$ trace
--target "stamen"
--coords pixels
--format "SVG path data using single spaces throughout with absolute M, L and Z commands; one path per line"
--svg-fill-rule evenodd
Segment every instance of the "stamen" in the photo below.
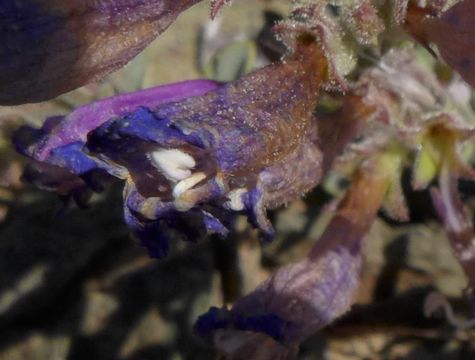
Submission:
M 191 188 L 181 194 L 181 196 L 175 199 L 173 203 L 176 210 L 184 212 L 189 210 L 199 203 L 209 198 L 210 194 L 212 190 L 212 185 L 208 182 L 201 186 Z
M 239 188 L 231 191 L 227 194 L 227 198 L 230 200 L 225 203 L 226 206 L 232 210 L 236 211 L 240 211 L 244 210 L 244 204 L 242 199 L 242 195 L 248 191 L 244 188 Z
M 192 188 L 207 177 L 205 173 L 201 172 L 198 172 L 194 174 L 187 178 L 182 180 L 176 184 L 173 190 L 173 196 L 175 199 L 180 197 L 183 193 Z
M 194 158 L 188 154 L 178 149 L 161 149 L 151 153 L 150 156 L 152 162 L 163 174 L 168 180 L 175 182 L 185 179 L 191 176 L 192 173 L 190 169 L 194 168 L 196 165 Z

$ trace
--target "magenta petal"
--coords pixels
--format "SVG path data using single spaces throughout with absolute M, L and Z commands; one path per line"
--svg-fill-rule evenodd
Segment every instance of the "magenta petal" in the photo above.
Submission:
M 119 95 L 91 103 L 78 108 L 68 115 L 59 121 L 56 117 L 55 126 L 49 126 L 47 121 L 44 129 L 47 133 L 43 139 L 35 144 L 34 149 L 30 149 L 29 153 L 38 161 L 44 161 L 50 154 L 51 150 L 77 141 L 85 142 L 88 133 L 112 118 L 122 116 L 133 111 L 142 106 L 153 108 L 165 103 L 178 101 L 190 97 L 201 95 L 220 86 L 219 83 L 207 80 L 193 80 L 183 82 L 160 86 L 135 92 Z

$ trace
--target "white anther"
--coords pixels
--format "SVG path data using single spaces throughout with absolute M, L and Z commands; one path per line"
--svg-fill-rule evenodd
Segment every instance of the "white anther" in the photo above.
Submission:
M 196 165 L 194 158 L 188 154 L 178 149 L 161 149 L 151 153 L 150 156 L 152 162 L 163 174 L 168 180 L 175 182 L 185 179 L 191 176 L 192 173 L 190 169 L 194 168 Z
M 178 182 L 173 189 L 173 196 L 175 199 L 180 197 L 183 193 L 192 188 L 197 184 L 203 180 L 206 179 L 206 175 L 202 172 L 197 172 L 189 177 Z
M 246 193 L 248 191 L 244 188 L 238 188 L 240 189 L 235 189 L 231 191 L 227 194 L 227 198 L 230 200 L 225 203 L 228 208 L 232 210 L 239 211 L 244 210 L 245 207 L 242 199 L 242 195 Z

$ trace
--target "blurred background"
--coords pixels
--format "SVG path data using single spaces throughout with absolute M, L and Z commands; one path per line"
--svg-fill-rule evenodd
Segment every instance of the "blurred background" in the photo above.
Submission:
M 40 125 L 48 116 L 68 113 L 71 109 L 95 99 L 175 81 L 205 77 L 225 81 L 230 81 L 281 56 L 286 49 L 271 35 L 270 26 L 288 12 L 288 1 L 241 0 L 231 8 L 226 8 L 215 22 L 209 22 L 209 4 L 205 2 L 184 13 L 173 26 L 128 66 L 100 83 L 82 88 L 47 103 L 14 107 L 0 107 L 0 360 L 30 359 L 36 360 L 85 359 L 162 360 L 213 359 L 217 356 L 209 346 L 192 334 L 193 321 L 211 306 L 230 304 L 239 296 L 250 291 L 278 266 L 303 258 L 322 230 L 325 218 L 324 204 L 338 192 L 338 185 L 331 176 L 326 183 L 301 200 L 271 214 L 278 235 L 274 242 L 262 248 L 257 234 L 243 219 L 239 219 L 232 235 L 226 239 L 213 237 L 196 244 L 173 243 L 171 255 L 166 260 L 153 260 L 131 237 L 122 220 L 121 183 L 111 184 L 103 193 L 95 195 L 86 209 L 81 209 L 55 195 L 37 190 L 20 180 L 25 161 L 14 152 L 10 140 L 11 132 L 21 124 Z M 409 224 L 394 223 L 380 216 L 369 234 L 361 286 L 353 310 L 329 328 L 315 335 L 302 346 L 300 358 L 340 360 L 363 359 L 475 359 L 475 337 L 473 332 L 457 329 L 449 325 L 442 313 L 429 319 L 423 316 L 423 302 L 427 294 L 436 289 L 448 297 L 457 314 L 467 316 L 462 294 L 466 281 L 430 206 L 429 194 L 412 192 L 409 198 L 412 220 Z M 461 184 L 468 205 L 475 205 L 473 184 Z

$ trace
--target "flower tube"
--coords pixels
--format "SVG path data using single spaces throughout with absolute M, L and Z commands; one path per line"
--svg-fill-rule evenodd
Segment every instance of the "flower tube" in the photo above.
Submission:
M 89 175 L 98 170 L 126 180 L 124 199 L 126 221 L 154 257 L 166 255 L 168 230 L 178 230 L 194 241 L 203 232 L 227 233 L 230 213 L 243 211 L 248 214 L 251 221 L 269 237 L 273 234 L 272 226 L 266 216 L 266 210 L 292 200 L 314 187 L 321 178 L 322 153 L 317 140 L 318 130 L 313 115 L 320 86 L 326 75 L 326 63 L 315 41 L 303 38 L 300 49 L 280 63 L 258 70 L 233 83 L 219 86 L 215 83 L 199 82 L 170 85 L 147 92 L 110 99 L 77 110 L 67 117 L 49 120 L 41 130 L 23 129 L 17 136 L 17 146 L 22 152 L 46 166 L 53 166 L 80 177 L 87 184 L 91 183 Z M 114 110 L 114 106 L 122 103 L 122 99 L 126 99 L 124 107 Z M 141 107 L 134 109 L 142 99 Z

